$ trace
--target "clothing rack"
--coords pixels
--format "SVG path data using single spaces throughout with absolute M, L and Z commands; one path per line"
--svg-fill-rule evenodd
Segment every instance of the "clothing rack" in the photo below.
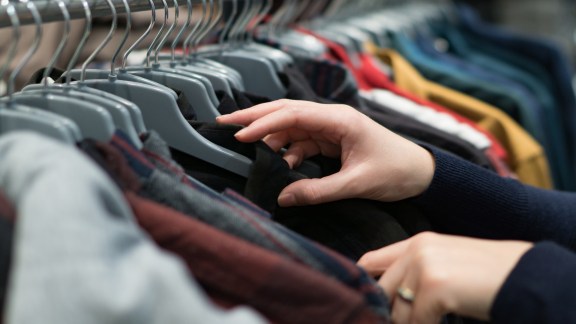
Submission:
M 32 0 L 42 16 L 42 22 L 51 22 L 63 20 L 62 14 L 58 6 L 58 1 L 52 0 Z M 111 12 L 110 8 L 106 0 L 87 0 L 90 4 L 90 9 L 93 17 L 111 16 Z M 34 24 L 33 18 L 30 12 L 27 8 L 25 2 L 12 2 L 16 9 L 21 25 Z M 71 19 L 84 19 L 85 15 L 82 1 L 74 0 L 68 2 L 66 6 L 69 12 Z M 148 0 L 127 0 L 130 8 L 131 12 L 137 12 L 150 10 L 150 4 Z M 114 5 L 118 14 L 126 13 L 125 7 L 123 1 L 114 0 Z M 6 19 L 6 13 L 2 11 L 3 16 L 0 20 L 0 27 L 7 27 L 11 26 L 9 19 Z M 162 0 L 153 0 L 156 8 L 163 8 L 164 5 Z M 175 3 L 171 0 L 167 0 L 168 7 L 173 7 Z M 200 4 L 201 0 L 192 0 L 192 4 Z M 181 5 L 186 5 L 186 1 L 180 1 Z

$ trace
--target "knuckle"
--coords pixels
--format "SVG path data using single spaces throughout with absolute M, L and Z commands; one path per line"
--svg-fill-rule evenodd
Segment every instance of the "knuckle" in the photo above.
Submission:
M 279 99 L 277 102 L 279 106 L 279 107 L 283 109 L 291 106 L 292 100 L 288 99 Z
M 445 286 L 450 280 L 448 273 L 447 273 L 439 268 L 435 267 L 429 267 L 422 270 L 421 279 L 421 285 L 429 289 L 434 289 L 436 290 L 440 288 Z
M 413 243 L 416 248 L 422 248 L 432 246 L 437 238 L 438 234 L 431 232 L 423 232 L 414 236 Z

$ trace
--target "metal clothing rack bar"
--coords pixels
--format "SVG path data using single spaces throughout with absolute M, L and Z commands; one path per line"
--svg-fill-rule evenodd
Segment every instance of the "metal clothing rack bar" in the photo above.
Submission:
M 47 22 L 62 21 L 63 18 L 57 2 L 53 0 L 27 0 L 34 2 L 42 16 L 42 21 Z M 89 0 L 91 11 L 93 17 L 101 17 L 111 15 L 110 8 L 106 0 Z M 75 0 L 68 0 L 67 7 L 72 19 L 81 19 L 85 18 L 85 14 L 81 1 Z M 24 2 L 14 2 L 20 21 L 22 25 L 30 24 L 34 23 L 32 16 L 27 8 Z M 129 5 L 132 12 L 146 11 L 150 9 L 149 0 L 128 0 Z M 11 26 L 10 21 L 7 16 L 5 10 L 0 9 L 0 27 L 6 27 Z M 125 8 L 123 2 L 118 0 L 113 0 L 114 4 L 118 14 L 125 13 Z M 163 8 L 163 2 L 160 0 L 154 0 L 156 8 Z M 173 1 L 167 1 L 168 5 L 174 7 Z M 202 3 L 198 0 L 193 0 L 192 3 Z M 187 4 L 183 0 L 182 5 Z

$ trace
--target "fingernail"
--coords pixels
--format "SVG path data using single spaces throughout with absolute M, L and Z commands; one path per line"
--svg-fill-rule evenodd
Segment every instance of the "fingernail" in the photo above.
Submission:
M 234 136 L 237 137 L 244 135 L 246 133 L 246 129 L 245 128 L 237 132 Z
M 279 198 L 278 199 L 278 203 L 280 206 L 287 207 L 292 206 L 296 204 L 296 197 L 292 194 L 288 193 L 286 194 L 281 194 Z

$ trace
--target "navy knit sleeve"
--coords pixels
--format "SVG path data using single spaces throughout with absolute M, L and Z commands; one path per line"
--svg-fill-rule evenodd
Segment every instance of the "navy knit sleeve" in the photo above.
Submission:
M 497 324 L 501 323 L 506 324 L 576 323 L 576 263 L 576 255 L 570 251 L 553 243 L 540 243 L 530 250 L 523 256 L 506 281 L 497 296 L 491 311 L 491 323 Z
M 549 240 L 574 249 L 576 248 L 576 194 L 539 189 L 524 185 L 515 180 L 506 179 L 450 154 L 431 147 L 425 147 L 435 156 L 436 170 L 432 183 L 428 190 L 420 196 L 413 199 L 414 203 L 421 207 L 432 223 L 434 230 L 443 233 L 490 239 L 522 240 L 535 242 Z

